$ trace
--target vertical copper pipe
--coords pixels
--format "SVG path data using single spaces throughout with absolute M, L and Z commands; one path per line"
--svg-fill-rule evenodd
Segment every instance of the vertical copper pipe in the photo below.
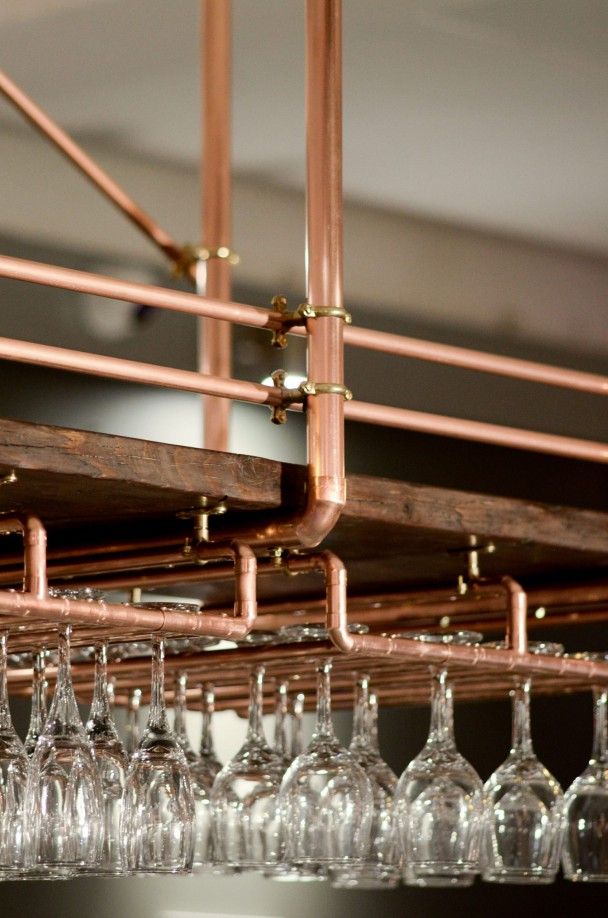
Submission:
M 343 307 L 342 134 L 342 61 L 341 0 L 307 0 L 306 57 L 307 191 L 307 244 L 306 248 L 307 298 L 311 305 Z M 309 486 L 308 516 L 300 525 L 300 539 L 308 544 L 317 544 L 334 525 L 345 502 L 344 455 L 344 401 L 341 395 L 322 394 L 307 398 Z M 316 382 L 342 385 L 344 381 L 343 352 L 343 321 L 333 316 L 308 320 L 308 378 Z
M 47 538 L 45 528 L 39 518 L 31 514 L 10 516 L 0 518 L 0 530 L 4 533 L 21 532 L 23 536 L 24 548 L 24 571 L 23 586 L 24 592 L 38 599 L 45 599 L 48 594 L 46 559 L 46 550 Z
M 203 200 L 202 245 L 212 252 L 221 247 L 231 248 L 230 118 L 231 114 L 231 0 L 203 0 L 202 8 L 203 78 L 203 159 L 202 166 Z M 229 322 L 208 318 L 199 321 L 199 369 L 202 373 L 227 378 L 231 376 L 231 347 L 232 331 Z M 202 399 L 204 416 L 203 447 L 228 452 L 229 440 L 230 400 L 207 396 Z M 197 290 L 201 295 L 228 302 L 231 294 L 231 268 L 228 258 L 213 257 L 197 266 Z
M 508 601 L 507 630 L 507 646 L 518 654 L 526 654 L 528 650 L 527 621 L 527 595 L 519 583 L 509 576 L 504 576 L 500 581 L 507 593 Z

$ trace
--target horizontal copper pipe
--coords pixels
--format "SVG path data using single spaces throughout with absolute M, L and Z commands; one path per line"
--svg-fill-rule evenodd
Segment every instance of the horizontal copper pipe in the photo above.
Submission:
M 281 394 L 279 389 L 256 383 L 204 375 L 196 372 L 171 368 L 128 360 L 2 337 L 0 341 L 0 359 L 10 360 L 106 378 L 165 388 L 170 388 L 240 400 L 246 402 L 273 406 L 281 403 Z
M 192 293 L 177 291 L 162 287 L 132 282 L 82 271 L 1 255 L 0 260 L 0 277 L 104 297 L 199 316 L 222 319 L 237 324 L 271 330 L 281 327 L 282 319 L 281 314 L 259 307 L 198 296 Z
M 344 344 L 374 351 L 477 371 L 599 395 L 608 395 L 608 378 L 600 375 L 463 348 L 359 327 L 349 326 L 344 329 Z
M 608 462 L 608 445 L 597 442 L 475 421 L 411 410 L 355 401 L 345 403 L 345 419 L 360 422 L 473 441 L 571 458 L 604 463 Z
M 174 241 L 98 164 L 37 105 L 0 70 L 0 91 L 25 117 L 40 133 L 44 136 L 109 200 L 145 235 L 174 262 L 180 259 L 181 249 Z

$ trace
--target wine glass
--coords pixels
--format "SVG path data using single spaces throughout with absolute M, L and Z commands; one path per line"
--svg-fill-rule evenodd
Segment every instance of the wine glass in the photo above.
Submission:
M 125 748 L 128 755 L 132 755 L 138 747 L 141 737 L 140 710 L 142 691 L 140 688 L 134 688 L 130 695 L 128 703 L 126 720 L 125 735 Z
M 215 699 L 214 686 L 210 683 L 205 683 L 200 687 L 201 693 L 201 702 L 202 724 L 201 738 L 199 750 L 199 759 L 197 765 L 199 780 L 203 775 L 203 771 L 208 777 L 209 788 L 222 767 L 215 753 L 212 727 Z
M 147 725 L 137 749 L 131 758 L 126 778 L 121 826 L 124 860 L 128 871 L 158 874 L 181 874 L 190 872 L 192 867 L 194 834 L 194 802 L 188 766 L 183 750 L 169 726 L 164 695 L 164 639 L 155 636 L 153 643 L 151 701 Z
M 360 863 L 365 857 L 369 848 L 373 811 L 373 794 L 370 780 L 351 752 L 342 747 L 335 735 L 331 715 L 330 681 L 331 665 L 329 661 L 318 667 L 317 721 L 311 741 L 306 750 L 295 759 L 285 773 L 281 787 L 280 797 L 284 836 L 284 862 L 313 871 L 326 871 L 331 867 L 351 866 Z
M 46 700 L 48 683 L 45 678 L 45 650 L 33 654 L 33 677 L 31 707 L 30 719 L 27 733 L 24 743 L 25 750 L 28 756 L 32 755 L 38 738 L 43 729 L 47 714 L 47 704 Z
M 401 871 L 399 854 L 393 824 L 393 804 L 398 781 L 397 777 L 380 755 L 378 740 L 378 709 L 377 696 L 369 693 L 369 675 L 363 675 L 357 678 L 352 737 L 349 750 L 366 773 L 371 783 L 374 799 L 374 807 L 369 849 L 365 859 L 359 866 L 331 871 L 332 885 L 338 888 L 394 888 L 399 884 Z
M 24 747 L 15 730 L 10 713 L 7 686 L 7 632 L 0 632 L 0 878 L 11 878 L 22 872 L 25 865 L 26 847 L 24 805 L 28 766 L 28 758 Z
M 284 770 L 284 762 L 269 746 L 265 738 L 262 720 L 264 667 L 258 666 L 252 673 L 250 683 L 249 723 L 245 742 L 233 759 L 224 766 L 215 779 L 211 794 L 214 819 L 214 851 L 216 860 L 224 869 L 267 870 L 277 864 L 281 850 L 281 830 L 278 803 L 278 793 Z
M 565 879 L 575 881 L 608 882 L 608 686 L 603 686 L 593 686 L 594 729 L 591 759 L 582 774 L 574 780 L 566 792 L 564 803 L 564 830 L 562 860 L 562 867 Z M 608 653 L 585 653 L 575 655 L 580 658 L 602 662 L 608 662 Z
M 107 640 L 95 645 L 95 671 L 94 692 L 89 717 L 85 727 L 100 778 L 103 797 L 103 820 L 104 826 L 103 843 L 99 861 L 92 867 L 86 867 L 82 872 L 93 873 L 101 875 L 121 875 L 124 871 L 121 846 L 120 823 L 122 812 L 122 800 L 128 764 L 128 755 L 119 737 L 111 712 L 111 703 L 107 673 Z
M 532 743 L 530 725 L 530 699 L 531 681 L 529 677 L 518 677 L 511 693 L 512 703 L 512 746 L 508 757 L 490 777 L 483 788 L 485 798 L 482 861 L 483 867 L 482 876 L 485 881 L 499 883 L 530 884 L 549 884 L 555 879 L 559 864 L 563 815 L 563 792 L 558 782 L 536 757 Z M 558 655 L 563 652 L 562 645 L 529 643 L 529 652 Z
M 213 781 L 206 766 L 192 748 L 186 729 L 187 691 L 187 674 L 179 673 L 176 677 L 175 687 L 174 722 L 174 731 L 186 758 L 189 767 L 195 810 L 193 868 L 200 868 L 212 863 L 212 820 L 210 794 Z
M 48 716 L 33 753 L 28 775 L 25 806 L 28 841 L 28 866 L 34 871 L 50 872 L 55 875 L 69 875 L 80 869 L 93 867 L 100 858 L 102 848 L 104 828 L 102 789 L 96 762 L 79 713 L 72 684 L 70 665 L 71 624 L 59 628 L 59 659 L 55 692 Z
M 483 809 L 483 785 L 473 766 L 457 751 L 454 734 L 452 689 L 448 679 L 447 668 L 432 668 L 431 720 L 429 733 L 425 746 L 406 768 L 399 781 L 395 798 L 395 820 L 402 853 L 405 859 L 405 881 L 407 885 L 430 886 L 467 886 L 472 884 L 475 874 L 479 872 L 479 852 L 481 824 Z M 483 636 L 475 632 L 458 632 L 449 634 L 410 634 L 397 635 L 422 641 L 463 645 L 481 642 Z

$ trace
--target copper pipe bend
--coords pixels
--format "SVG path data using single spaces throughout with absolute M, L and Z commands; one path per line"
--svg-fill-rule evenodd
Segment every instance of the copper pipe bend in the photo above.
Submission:
M 24 592 L 40 599 L 46 598 L 48 594 L 48 586 L 46 564 L 46 554 L 47 536 L 45 527 L 39 518 L 32 514 L 16 514 L 0 518 L 0 530 L 4 533 L 20 532 L 23 536 L 24 548 L 24 567 L 23 588 Z

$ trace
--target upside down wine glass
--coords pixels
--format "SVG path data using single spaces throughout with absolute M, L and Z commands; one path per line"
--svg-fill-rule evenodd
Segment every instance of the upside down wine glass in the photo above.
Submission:
M 232 760 L 225 765 L 216 777 L 211 793 L 214 821 L 214 852 L 216 861 L 224 870 L 268 870 L 278 863 L 281 851 L 281 826 L 278 802 L 279 789 L 284 771 L 284 762 L 270 747 L 265 738 L 262 721 L 264 668 L 260 666 L 253 671 L 250 681 L 250 696 L 248 729 L 245 742 Z
M 378 710 L 377 697 L 369 692 L 369 676 L 363 675 L 357 679 L 352 739 L 348 749 L 369 778 L 373 793 L 373 814 L 369 850 L 361 865 L 331 872 L 333 886 L 341 888 L 395 888 L 400 880 L 400 859 L 393 824 L 393 811 L 394 797 L 398 781 L 397 777 L 380 755 L 378 743 Z
M 153 642 L 152 671 L 152 693 L 147 725 L 137 749 L 131 759 L 126 779 L 121 826 L 124 859 L 128 871 L 158 874 L 183 874 L 191 871 L 193 855 L 194 802 L 188 766 L 184 753 L 175 735 L 169 727 L 164 694 L 164 640 L 156 637 Z
M 223 767 L 217 757 L 215 751 L 212 725 L 215 701 L 214 686 L 210 683 L 204 683 L 201 687 L 201 703 L 202 725 L 197 772 L 200 780 L 204 774 L 210 789 L 216 776 Z
M 7 632 L 0 632 L 0 878 L 9 878 L 21 872 L 25 865 L 25 846 L 24 803 L 28 766 L 28 759 L 25 749 L 14 728 L 9 707 L 7 685 Z
M 120 825 L 122 813 L 122 799 L 128 765 L 128 756 L 118 734 L 111 712 L 111 703 L 107 673 L 107 658 L 108 644 L 104 641 L 95 645 L 95 675 L 94 692 L 89 717 L 85 726 L 101 782 L 104 832 L 100 860 L 92 867 L 85 868 L 85 872 L 103 875 L 121 875 L 124 871 L 121 846 Z
M 92 868 L 100 858 L 104 828 L 102 790 L 97 767 L 78 709 L 72 685 L 70 665 L 70 647 L 71 625 L 64 625 L 59 630 L 59 660 L 54 698 L 43 730 L 38 739 L 31 759 L 26 790 L 26 822 L 28 834 L 28 866 L 33 870 L 68 876 L 83 868 Z
M 174 710 L 175 714 L 174 731 L 185 755 L 189 770 L 195 809 L 194 826 L 194 844 L 193 867 L 199 869 L 212 863 L 212 818 L 210 796 L 212 784 L 206 764 L 201 761 L 192 748 L 186 729 L 187 695 L 187 674 L 179 673 L 176 677 Z
M 573 781 L 565 795 L 565 810 L 562 864 L 564 876 L 567 880 L 576 881 L 608 882 L 608 686 L 593 687 L 594 725 L 593 745 L 591 759 L 582 774 Z M 600 653 L 586 653 L 581 655 L 585 659 L 608 663 L 608 655 Z
M 452 690 L 446 668 L 432 668 L 431 721 L 426 745 L 407 767 L 400 779 L 395 797 L 395 820 L 402 853 L 405 860 L 405 881 L 407 885 L 430 886 L 470 886 L 479 870 L 480 831 L 483 808 L 483 789 L 481 779 L 473 767 L 457 750 L 454 735 Z M 423 641 L 467 645 L 481 642 L 482 635 L 475 632 L 459 632 L 451 634 L 404 634 L 400 636 Z
M 33 674 L 31 708 L 30 718 L 28 730 L 24 743 L 26 753 L 31 756 L 35 748 L 37 740 L 43 729 L 47 714 L 47 705 L 46 701 L 47 691 L 47 683 L 45 677 L 45 651 L 39 651 L 33 655 Z
M 331 715 L 330 675 L 332 663 L 326 662 L 318 668 L 317 720 L 312 739 L 306 750 L 295 759 L 285 773 L 281 787 L 281 810 L 284 834 L 284 861 L 314 871 L 326 871 L 332 867 L 349 867 L 361 863 L 368 851 L 373 813 L 373 793 L 369 779 L 350 751 L 342 747 L 335 735 Z
M 518 678 L 512 693 L 512 746 L 508 757 L 490 777 L 484 787 L 484 824 L 482 858 L 484 881 L 498 883 L 529 884 L 547 884 L 554 881 L 559 865 L 563 808 L 563 792 L 558 782 L 536 757 L 532 744 L 530 724 L 530 699 L 531 681 L 529 677 Z M 529 652 L 559 655 L 564 651 L 560 644 L 529 643 Z

